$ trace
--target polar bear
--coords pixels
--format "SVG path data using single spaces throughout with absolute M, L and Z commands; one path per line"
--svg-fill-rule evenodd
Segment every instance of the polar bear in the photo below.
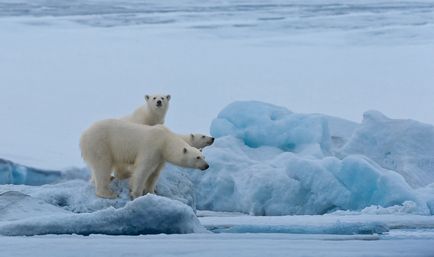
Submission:
M 197 133 L 193 134 L 183 135 L 177 135 L 184 141 L 191 146 L 201 150 L 202 149 L 207 146 L 208 146 L 212 145 L 215 139 L 212 137 Z M 130 178 L 132 173 L 133 168 L 129 167 L 134 165 L 129 163 L 123 163 L 125 164 L 118 163 L 114 169 L 114 176 L 110 177 L 112 181 L 115 177 L 116 178 L 121 180 Z
M 117 119 L 109 119 L 97 122 L 82 133 L 80 140 L 80 147 L 82 156 L 85 161 L 92 171 L 92 175 L 95 181 L 97 196 L 108 198 L 115 198 L 116 194 L 111 191 L 108 187 L 113 169 L 119 165 L 130 164 L 135 166 L 130 181 L 131 198 L 136 198 L 147 192 L 154 193 L 155 186 L 161 171 L 166 161 L 178 166 L 203 170 L 206 170 L 209 166 L 201 152 L 188 144 L 178 136 L 162 125 L 149 126 L 130 123 Z
M 179 135 L 181 138 L 191 146 L 192 146 L 198 149 L 203 149 L 204 147 L 212 145 L 215 139 L 212 137 L 201 134 L 196 133 L 196 134 L 183 135 Z
M 165 116 L 166 115 L 171 97 L 170 95 L 145 95 L 146 104 L 142 106 L 137 109 L 130 115 L 121 118 L 121 120 L 128 121 L 134 123 L 153 126 L 159 124 L 164 124 Z

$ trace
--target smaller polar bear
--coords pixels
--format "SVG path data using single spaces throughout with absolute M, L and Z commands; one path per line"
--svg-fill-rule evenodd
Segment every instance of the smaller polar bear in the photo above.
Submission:
M 161 171 L 166 161 L 178 166 L 206 170 L 209 166 L 201 152 L 188 144 L 177 135 L 173 133 L 163 125 L 149 126 L 135 124 L 115 119 L 110 119 L 97 122 L 84 131 L 80 139 L 80 147 L 83 158 L 92 171 L 92 175 L 95 181 L 97 195 L 106 198 L 115 198 L 117 195 L 108 188 L 110 181 L 112 171 L 119 164 L 123 165 L 127 163 L 135 166 L 130 181 L 130 189 L 132 198 L 136 198 L 148 192 L 154 193 L 156 183 L 159 177 Z
M 135 110 L 132 114 L 125 117 L 121 118 L 121 120 L 128 121 L 134 123 L 147 125 L 151 126 L 159 124 L 164 124 L 165 116 L 166 115 L 171 97 L 170 95 L 145 95 L 146 104 L 142 106 Z
M 181 138 L 191 146 L 192 146 L 198 149 L 202 149 L 213 144 L 214 140 L 215 140 L 214 137 L 212 137 L 201 134 L 196 133 L 196 134 L 183 135 L 179 135 Z

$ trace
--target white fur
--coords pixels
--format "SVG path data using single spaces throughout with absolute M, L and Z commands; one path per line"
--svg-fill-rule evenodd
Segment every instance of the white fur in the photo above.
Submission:
M 198 149 L 203 149 L 204 147 L 212 145 L 214 141 L 214 138 L 212 137 L 201 134 L 195 133 L 197 134 L 179 135 L 185 142 L 186 142 L 191 146 L 192 146 Z
M 122 120 L 134 123 L 146 125 L 151 125 L 149 126 L 160 124 L 164 124 L 165 118 L 169 105 L 170 95 L 145 95 L 146 104 L 142 106 L 137 109 L 130 115 L 120 118 Z M 161 105 L 159 107 L 157 104 L 158 101 L 161 101 Z
M 129 165 L 135 165 L 130 182 L 131 194 L 133 198 L 139 197 L 144 193 L 154 193 L 155 185 L 158 179 L 160 173 L 166 161 L 178 166 L 199 169 L 203 170 L 209 167 L 202 154 L 199 150 L 189 145 L 177 135 L 173 133 L 163 125 L 147 126 L 135 124 L 116 119 L 110 119 L 97 122 L 85 131 L 83 133 L 80 139 L 80 145 L 82 156 L 92 171 L 96 187 L 96 194 L 101 197 L 112 198 L 117 197 L 108 187 L 110 180 L 112 170 L 125 168 Z

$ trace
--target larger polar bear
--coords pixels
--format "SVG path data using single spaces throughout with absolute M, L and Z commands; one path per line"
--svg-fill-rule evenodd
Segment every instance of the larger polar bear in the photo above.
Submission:
M 162 95 L 156 94 L 158 95 L 145 95 L 146 104 L 142 106 L 137 109 L 130 115 L 121 118 L 122 120 L 127 121 L 134 123 L 148 125 L 152 126 L 159 124 L 164 124 L 165 116 L 166 115 L 171 97 L 170 95 Z
M 92 171 L 92 175 L 95 181 L 97 195 L 106 198 L 115 198 L 116 194 L 110 190 L 108 186 L 110 182 L 112 170 L 116 168 L 118 164 L 123 165 L 126 163 L 134 165 L 134 168 L 130 182 L 131 198 L 136 198 L 147 192 L 154 193 L 156 183 L 163 167 L 166 161 L 178 166 L 206 170 L 209 166 L 201 152 L 188 144 L 177 135 L 173 133 L 163 125 L 149 126 L 135 124 L 115 119 L 109 119 L 97 122 L 84 131 L 80 139 L 80 147 L 83 158 Z

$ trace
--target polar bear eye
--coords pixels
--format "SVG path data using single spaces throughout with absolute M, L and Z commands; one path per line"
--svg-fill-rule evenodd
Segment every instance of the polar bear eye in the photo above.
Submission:
M 197 156 L 196 159 L 199 160 L 202 158 L 199 156 Z
M 205 138 L 205 136 L 202 136 L 202 138 Z
M 153 100 L 156 100 L 156 97 L 153 97 Z

